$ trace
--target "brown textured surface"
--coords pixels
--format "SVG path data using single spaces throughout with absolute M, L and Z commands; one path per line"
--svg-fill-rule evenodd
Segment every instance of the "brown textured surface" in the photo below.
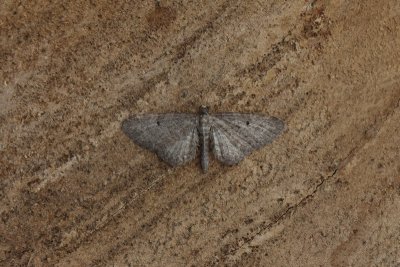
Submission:
M 250 266 L 394 266 L 400 263 L 400 35 L 400 2 L 396 0 L 336 1 L 163 1 L 158 9 L 152 1 L 51 1 L 7 1 L 0 2 L 0 197 L 0 265 L 7 266 L 147 266 L 229 265 Z M 239 166 L 227 167 L 213 161 L 207 174 L 202 174 L 197 161 L 172 170 L 153 154 L 134 145 L 120 130 L 120 122 L 131 113 L 176 111 L 195 112 L 200 103 L 209 105 L 213 111 L 261 112 L 284 119 L 288 128 L 276 142 L 246 158 Z

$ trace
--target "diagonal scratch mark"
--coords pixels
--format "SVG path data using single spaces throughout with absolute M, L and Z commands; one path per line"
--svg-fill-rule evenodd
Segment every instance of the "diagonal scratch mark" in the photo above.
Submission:
M 156 184 L 165 179 L 165 175 L 153 180 L 149 186 L 141 190 L 138 190 L 138 193 L 132 193 L 132 199 L 120 205 L 115 212 L 109 213 L 109 215 L 104 215 L 102 219 L 97 220 L 96 222 L 92 223 L 92 229 L 88 229 L 88 226 L 79 228 L 81 229 L 78 230 L 84 232 L 81 234 L 77 234 L 73 240 L 69 240 L 66 244 L 60 246 L 58 249 L 68 247 L 68 250 L 72 251 L 76 251 L 78 247 L 82 244 L 82 242 L 90 238 L 90 234 L 91 235 L 107 226 L 107 224 L 111 221 L 117 216 L 121 214 L 125 210 L 131 206 L 134 201 L 141 197 L 147 192 L 151 190 Z M 145 233 L 142 226 L 142 230 L 137 230 L 132 234 L 129 233 L 128 239 L 124 238 L 120 241 L 113 245 L 113 249 L 107 252 L 107 257 L 112 258 L 114 253 L 120 249 L 116 248 L 131 238 L 137 238 L 137 236 Z M 203 178 L 201 181 L 188 188 L 182 195 L 170 202 L 166 203 L 167 210 L 170 210 L 174 204 L 180 202 L 181 198 L 186 192 L 190 192 L 194 190 L 201 188 L 202 181 L 204 182 Z M 146 229 L 149 229 L 158 223 L 160 216 L 162 216 L 163 211 L 150 218 L 150 223 L 140 223 L 146 226 Z M 72 242 L 76 243 L 71 245 Z
M 89 230 L 79 239 L 84 240 L 96 232 L 104 227 L 112 220 L 126 209 L 127 206 L 131 206 L 137 199 L 150 190 L 156 185 L 163 179 L 164 179 L 164 175 L 162 175 L 157 178 L 153 180 L 149 186 L 139 191 L 134 193 L 130 200 L 123 203 L 113 212 L 110 214 L 103 216 L 103 218 L 99 220 L 99 221 L 92 230 Z
M 318 184 L 315 187 L 312 192 L 303 197 L 299 202 L 294 205 L 289 207 L 285 210 L 279 216 L 269 223 L 265 225 L 261 223 L 260 229 L 255 234 L 250 237 L 248 237 L 244 243 L 236 248 L 231 250 L 229 254 L 222 258 L 232 257 L 236 254 L 239 254 L 237 258 L 246 251 L 249 250 L 245 248 L 251 248 L 251 243 L 266 230 L 271 229 L 278 224 L 289 215 L 296 211 L 298 207 L 304 205 L 308 200 L 312 199 L 322 185 L 327 181 L 334 177 L 340 170 L 344 169 L 355 155 L 376 137 L 386 121 L 390 119 L 394 114 L 396 110 L 400 107 L 400 97 L 397 101 L 393 101 L 393 107 L 381 121 L 377 126 L 377 131 L 373 135 L 369 137 L 360 145 L 353 148 L 347 155 L 338 165 L 333 171 L 331 175 L 329 175 L 325 178 L 322 178 Z
M 230 255 L 224 256 L 232 258 L 234 257 L 237 259 L 245 252 L 252 248 L 251 243 L 266 230 L 271 229 L 275 226 L 281 221 L 289 215 L 296 211 L 299 206 L 303 205 L 310 199 L 312 199 L 322 185 L 328 180 L 335 176 L 341 168 L 337 167 L 332 173 L 332 174 L 326 177 L 321 179 L 320 181 L 315 187 L 312 192 L 308 194 L 304 197 L 296 204 L 289 207 L 285 210 L 277 217 L 269 223 L 265 225 L 261 225 L 260 230 L 250 237 L 247 238 L 246 242 L 231 251 Z M 353 153 L 351 151 L 348 156 L 349 156 Z M 343 160 L 346 161 L 347 157 Z

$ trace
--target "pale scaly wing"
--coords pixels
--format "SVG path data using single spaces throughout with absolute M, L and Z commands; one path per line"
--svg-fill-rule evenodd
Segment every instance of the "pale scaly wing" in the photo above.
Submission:
M 242 160 L 247 155 L 256 149 L 260 148 L 267 144 L 272 142 L 282 131 L 284 128 L 284 123 L 277 118 L 254 114 L 238 113 L 220 113 L 216 114 L 210 115 L 211 139 L 213 147 L 213 153 L 218 160 L 225 164 L 231 165 L 236 164 Z
M 199 141 L 197 129 L 198 125 L 198 116 L 194 114 L 171 113 L 167 114 L 151 114 L 139 115 L 126 119 L 122 124 L 122 131 L 137 144 L 156 153 L 163 160 L 173 166 L 182 165 L 195 158 Z

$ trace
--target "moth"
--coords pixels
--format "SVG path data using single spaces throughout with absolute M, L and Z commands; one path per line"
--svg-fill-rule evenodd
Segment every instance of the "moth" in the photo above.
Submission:
M 172 166 L 177 166 L 182 165 L 192 160 L 196 157 L 198 149 L 200 146 L 201 158 L 201 166 L 204 172 L 207 172 L 209 164 L 209 156 L 210 144 L 215 158 L 221 162 L 228 165 L 233 165 L 237 164 L 253 151 L 262 147 L 270 143 L 281 133 L 284 128 L 284 122 L 277 118 L 257 114 L 243 113 L 222 113 L 210 114 L 207 106 L 201 106 L 199 110 L 199 114 L 181 113 L 151 114 L 136 115 L 123 121 L 122 126 L 122 131 L 138 145 L 156 153 L 158 157 Z

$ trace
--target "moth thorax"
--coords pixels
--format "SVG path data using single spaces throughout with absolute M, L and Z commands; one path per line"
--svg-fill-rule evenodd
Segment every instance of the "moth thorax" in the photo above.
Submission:
M 203 105 L 202 104 L 199 108 L 199 112 L 201 115 L 205 115 L 208 114 L 209 110 L 207 106 Z

